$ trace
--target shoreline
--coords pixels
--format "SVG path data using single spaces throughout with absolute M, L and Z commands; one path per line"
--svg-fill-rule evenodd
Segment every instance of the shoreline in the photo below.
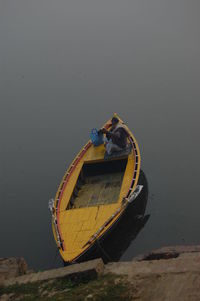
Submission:
M 108 290 L 122 295 L 119 300 L 125 300 L 122 296 L 126 296 L 126 300 L 132 300 L 137 297 L 137 300 L 191 300 L 200 300 L 200 293 L 199 289 L 200 281 L 200 245 L 189 245 L 184 246 L 178 246 L 164 247 L 142 255 L 133 258 L 133 260 L 128 262 L 111 262 L 105 265 L 100 258 L 78 264 L 74 264 L 69 266 L 40 272 L 35 272 L 28 270 L 27 264 L 23 258 L 14 258 L 0 259 L 0 301 L 25 300 L 42 300 L 57 300 L 62 300 L 68 296 L 69 300 L 73 300 L 75 294 L 82 289 L 83 298 L 76 300 L 105 300 L 103 299 L 95 299 L 98 294 L 103 294 Z M 92 293 L 88 299 L 87 288 L 96 284 L 96 289 L 91 289 Z M 39 299 L 33 298 L 39 290 L 43 292 Z M 99 286 L 102 281 L 106 283 L 102 292 Z M 117 292 L 118 288 L 117 282 L 120 282 L 121 293 Z M 62 283 L 62 289 L 57 289 L 58 283 Z M 32 290 L 27 287 L 34 286 Z M 45 287 L 44 291 L 41 287 Z M 71 288 L 69 287 L 70 282 Z

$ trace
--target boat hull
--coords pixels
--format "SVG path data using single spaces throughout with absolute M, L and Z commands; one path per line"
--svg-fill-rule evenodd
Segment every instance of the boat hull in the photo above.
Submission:
M 131 152 L 126 157 L 114 158 L 104 160 L 105 150 L 103 145 L 96 147 L 93 146 L 90 140 L 81 150 L 68 169 L 62 180 L 55 198 L 52 221 L 53 233 L 62 258 L 65 262 L 72 263 L 81 261 L 91 253 L 96 247 L 119 221 L 131 202 L 135 199 L 140 170 L 140 154 L 138 145 L 132 133 L 127 126 L 127 131 L 129 134 L 129 141 L 131 148 Z M 110 124 L 110 120 L 103 126 L 109 130 Z M 125 126 L 122 120 L 119 118 L 121 123 Z

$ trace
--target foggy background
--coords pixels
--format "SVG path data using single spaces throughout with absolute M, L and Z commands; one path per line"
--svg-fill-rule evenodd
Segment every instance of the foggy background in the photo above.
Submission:
M 147 224 L 122 257 L 122 260 L 128 260 L 136 255 L 164 245 L 199 243 L 200 209 L 198 184 L 199 178 L 199 162 L 200 146 L 199 137 L 200 59 L 200 2 L 196 0 L 141 0 L 127 1 L 109 0 L 105 1 L 29 0 L 0 0 L 0 202 L 1 206 L 0 233 L 0 257 L 24 256 L 30 266 L 36 268 L 48 268 L 52 266 L 56 250 L 51 229 L 51 219 L 48 210 L 48 200 L 54 196 L 63 174 L 76 154 L 88 139 L 91 128 L 100 126 L 116 112 L 126 121 L 138 141 L 142 158 L 142 167 L 149 183 L 149 197 L 147 211 L 151 216 Z

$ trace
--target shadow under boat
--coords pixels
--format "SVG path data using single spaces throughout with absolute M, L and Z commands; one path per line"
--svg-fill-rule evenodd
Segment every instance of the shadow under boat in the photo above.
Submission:
M 101 257 L 105 263 L 112 261 L 119 261 L 122 256 L 146 224 L 150 216 L 151 215 L 145 215 L 145 212 L 148 199 L 148 184 L 147 179 L 143 171 L 141 170 L 139 179 L 138 184 L 143 185 L 143 189 L 137 198 L 129 205 L 127 209 L 116 224 L 101 239 L 96 241 L 96 242 L 90 250 L 79 258 L 76 262 L 81 262 Z M 63 264 L 66 265 L 66 263 Z

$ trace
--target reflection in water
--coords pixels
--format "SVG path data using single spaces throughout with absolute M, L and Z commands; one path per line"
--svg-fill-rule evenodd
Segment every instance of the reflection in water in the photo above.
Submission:
M 87 260 L 96 258 L 101 257 L 105 263 L 112 261 L 119 261 L 122 256 L 145 225 L 149 219 L 150 215 L 145 215 L 145 211 L 148 199 L 148 185 L 146 177 L 143 171 L 141 171 L 138 185 L 139 184 L 144 186 L 140 194 L 134 202 L 130 204 L 128 208 L 124 214 L 121 219 L 107 236 L 102 240 L 97 242 L 91 253 L 89 253 L 81 260 Z

